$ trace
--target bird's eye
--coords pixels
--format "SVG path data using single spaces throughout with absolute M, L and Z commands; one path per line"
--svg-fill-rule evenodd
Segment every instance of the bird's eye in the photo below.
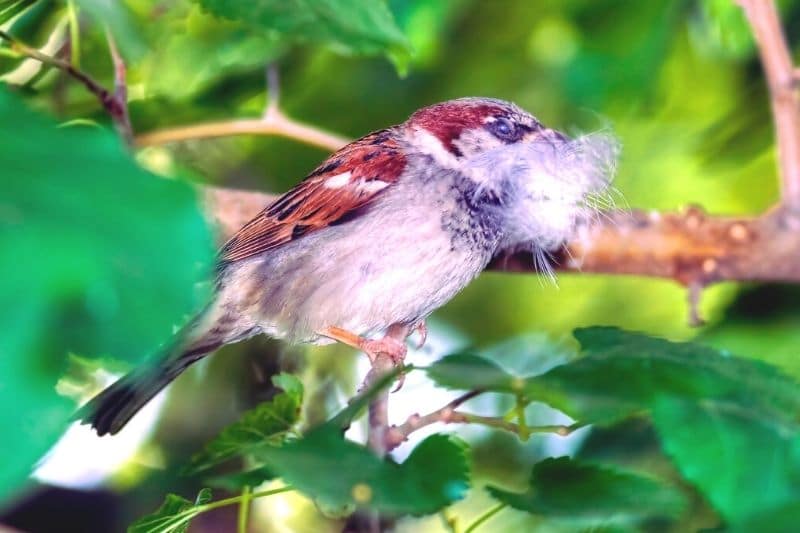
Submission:
M 513 122 L 506 118 L 502 117 L 498 117 L 487 125 L 491 133 L 501 140 L 507 142 L 513 142 L 519 139 L 519 133 Z

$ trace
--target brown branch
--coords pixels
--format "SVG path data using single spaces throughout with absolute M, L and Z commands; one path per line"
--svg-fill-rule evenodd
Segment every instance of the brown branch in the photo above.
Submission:
M 201 123 L 193 125 L 164 129 L 138 135 L 135 139 L 135 143 L 138 147 L 142 147 L 195 139 L 210 138 L 247 134 L 260 135 L 272 135 L 285 137 L 328 150 L 335 151 L 351 141 L 346 138 L 295 120 L 288 117 L 282 112 L 277 112 L 264 117 L 256 119 L 239 119 Z
M 743 9 L 755 38 L 769 88 L 775 128 L 782 188 L 782 202 L 795 210 L 800 210 L 800 102 L 797 97 L 795 69 L 784 34 L 775 2 L 771 0 L 737 0 Z
M 567 425 L 548 425 L 527 427 L 523 428 L 517 424 L 498 417 L 490 417 L 461 412 L 457 410 L 462 404 L 482 393 L 484 391 L 476 390 L 461 395 L 442 407 L 422 416 L 417 414 L 410 416 L 403 424 L 390 427 L 386 434 L 386 447 L 390 450 L 394 449 L 408 439 L 411 434 L 424 427 L 437 423 L 448 423 L 479 424 L 498 429 L 519 435 L 523 433 L 529 435 L 533 433 L 552 433 L 562 436 L 567 436 L 584 425 L 579 424 Z
M 127 71 L 125 63 L 118 49 L 111 33 L 107 30 L 106 35 L 110 53 L 114 67 L 114 87 L 113 100 L 115 106 L 113 112 L 109 110 L 119 133 L 128 146 L 132 146 L 134 137 L 132 124 L 131 124 L 127 102 L 127 84 L 126 79 Z
M 423 427 L 439 422 L 448 423 L 461 421 L 456 419 L 456 409 L 470 399 L 480 394 L 482 391 L 471 391 L 456 398 L 443 407 L 423 416 L 416 414 L 409 417 L 406 422 L 398 426 L 391 426 L 386 433 L 385 438 L 385 445 L 390 450 L 394 449 L 407 439 L 410 434 Z
M 608 218 L 594 225 L 581 238 L 569 243 L 558 255 L 561 271 L 648 276 L 672 279 L 688 287 L 693 284 L 703 287 L 716 282 L 725 281 L 800 282 L 800 216 L 781 207 L 758 217 L 722 217 L 708 216 L 699 208 L 693 207 L 682 213 L 665 213 L 636 211 L 629 213 L 609 213 Z M 488 268 L 509 272 L 529 272 L 533 270 L 533 261 L 529 254 L 522 253 L 498 258 Z
M 285 114 L 279 106 L 280 86 L 277 67 L 271 64 L 266 70 L 267 101 L 263 115 L 257 119 L 237 119 L 203 123 L 164 129 L 138 135 L 135 140 L 137 146 L 142 147 L 188 140 L 246 134 L 282 136 L 330 151 L 335 151 L 349 143 L 350 139 L 292 119 Z
M 0 29 L 0 38 L 9 42 L 13 50 L 25 56 L 36 60 L 48 66 L 61 70 L 84 85 L 98 100 L 122 133 L 130 129 L 130 122 L 128 116 L 126 97 L 126 92 L 124 88 L 125 79 L 124 66 L 114 46 L 112 50 L 112 58 L 115 64 L 117 87 L 114 93 L 108 90 L 87 74 L 76 68 L 69 62 L 47 55 L 32 47 L 28 46 L 6 32 Z M 109 45 L 113 44 L 109 34 Z M 120 83 L 123 88 L 120 92 Z

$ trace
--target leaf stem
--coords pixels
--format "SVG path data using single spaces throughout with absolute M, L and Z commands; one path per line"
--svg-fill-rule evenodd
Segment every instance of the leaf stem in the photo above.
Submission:
M 471 533 L 475 530 L 481 525 L 487 521 L 502 510 L 508 506 L 504 503 L 501 503 L 491 508 L 482 514 L 465 529 L 464 533 Z
M 163 529 L 163 533 L 170 533 L 185 524 L 198 515 L 211 510 L 230 505 L 236 504 L 242 502 L 245 497 L 250 501 L 256 498 L 264 497 L 294 490 L 292 486 L 286 486 L 280 488 L 252 493 L 245 495 L 244 493 L 240 495 L 192 507 L 174 515 L 170 521 L 168 526 Z
M 248 520 L 252 497 L 251 488 L 249 485 L 245 485 L 242 490 L 241 498 L 237 520 L 237 533 L 247 533 Z
M 78 8 L 75 3 L 75 0 L 68 0 L 67 5 L 67 15 L 69 23 L 70 45 L 70 64 L 76 69 L 80 69 L 80 59 L 81 55 L 80 48 L 80 28 L 78 14 Z

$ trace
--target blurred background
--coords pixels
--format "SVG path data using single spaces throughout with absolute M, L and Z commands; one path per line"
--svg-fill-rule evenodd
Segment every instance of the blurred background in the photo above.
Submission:
M 421 106 L 461 96 L 489 96 L 514 101 L 546 124 L 568 132 L 613 131 L 623 146 L 616 183 L 628 207 L 675 211 L 694 203 L 719 214 L 758 214 L 777 200 L 772 124 L 763 76 L 745 20 L 729 0 L 494 0 L 390 0 L 387 5 L 414 52 L 405 60 L 359 54 L 345 48 L 307 42 L 290 46 L 243 23 L 215 17 L 191 0 L 128 0 L 99 10 L 114 30 L 127 61 L 131 119 L 136 133 L 208 120 L 260 116 L 266 102 L 264 66 L 275 61 L 281 74 L 281 107 L 293 117 L 352 138 L 402 121 Z M 189 371 L 117 437 L 97 439 L 84 428 L 74 428 L 38 472 L 39 481 L 5 510 L 0 521 L 25 531 L 118 531 L 159 505 L 166 491 L 194 495 L 202 480 L 178 475 L 184 460 L 244 410 L 276 394 L 268 377 L 280 370 L 300 373 L 308 391 L 304 425 L 313 425 L 344 404 L 365 372 L 364 362 L 348 349 L 291 347 L 263 338 L 228 347 Z M 701 308 L 706 326 L 688 328 L 687 291 L 671 281 L 591 275 L 560 275 L 556 285 L 536 276 L 486 273 L 433 317 L 430 346 L 409 356 L 420 365 L 463 345 L 491 350 L 506 366 L 544 368 L 570 358 L 576 349 L 569 332 L 583 325 L 615 325 L 679 340 L 696 339 L 743 356 L 763 359 L 800 378 L 800 290 L 794 287 L 721 284 L 704 293 Z M 158 174 L 188 178 L 201 184 L 279 192 L 299 181 L 326 156 L 325 151 L 276 137 L 238 136 L 143 148 L 135 155 L 140 164 Z M 647 423 L 630 422 L 616 428 L 573 435 L 570 439 L 537 436 L 524 443 L 509 434 L 471 429 L 458 432 L 473 444 L 478 480 L 512 486 L 525 482 L 531 465 L 545 456 L 572 453 L 662 473 L 670 470 Z M 64 122 L 79 119 L 109 123 L 93 95 L 56 71 L 0 55 L 4 82 L 17 87 L 29 104 Z M 281 495 L 254 503 L 255 531 L 338 531 L 342 526 L 298 495 Z M 1 26 L 26 42 L 57 54 L 69 36 L 70 2 L 39 1 Z M 110 87 L 114 76 L 102 29 L 93 17 L 99 9 L 88 1 L 79 11 L 80 67 Z M 73 358 L 61 391 L 84 398 L 114 377 L 125 365 L 100 372 L 95 364 Z M 429 384 L 412 380 L 392 400 L 394 421 L 443 401 Z M 495 517 L 486 531 L 565 530 L 563 525 L 539 521 L 510 510 Z M 235 521 L 235 507 L 199 516 L 190 531 L 227 531 Z M 698 502 L 674 529 L 687 531 L 714 525 L 713 512 Z M 487 495 L 476 490 L 454 508 L 454 514 L 473 518 L 491 505 Z M 800 25 L 800 1 L 780 2 L 784 24 L 793 48 Z M 441 531 L 441 517 L 401 520 L 401 531 Z M 471 407 L 497 413 L 497 399 L 489 397 Z M 554 414 L 534 405 L 530 416 L 553 421 Z

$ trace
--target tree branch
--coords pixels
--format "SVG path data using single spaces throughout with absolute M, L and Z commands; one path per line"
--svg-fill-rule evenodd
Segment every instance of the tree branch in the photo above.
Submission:
M 337 150 L 347 144 L 351 140 L 290 118 L 280 111 L 276 111 L 266 116 L 256 119 L 239 119 L 202 123 L 165 129 L 137 135 L 135 139 L 136 146 L 142 147 L 195 139 L 210 138 L 247 134 L 260 135 L 273 135 L 285 137 L 331 151 Z
M 334 152 L 349 143 L 350 139 L 292 119 L 285 114 L 279 106 L 280 86 L 277 67 L 270 65 L 266 70 L 267 101 L 263 115 L 257 119 L 238 119 L 203 123 L 160 130 L 138 135 L 135 140 L 137 146 L 141 147 L 194 139 L 209 138 L 243 134 L 270 135 L 282 136 Z
M 784 34 L 775 2 L 771 0 L 737 0 L 743 9 L 755 38 L 769 88 L 775 128 L 782 188 L 782 202 L 794 210 L 800 210 L 800 103 L 797 98 L 795 69 Z
M 708 216 L 699 208 L 693 207 L 682 213 L 666 213 L 637 211 L 607 213 L 607 217 L 592 226 L 579 238 L 567 244 L 556 256 L 560 270 L 575 272 L 647 276 L 671 279 L 688 287 L 694 284 L 702 287 L 722 281 L 800 282 L 800 240 L 797 236 L 800 229 L 800 216 L 784 208 L 778 208 L 759 217 L 726 217 Z M 496 257 L 488 269 L 509 272 L 532 272 L 534 259 L 527 252 Z
M 569 426 L 559 425 L 530 426 L 523 428 L 519 425 L 499 417 L 490 417 L 461 412 L 457 410 L 463 403 L 477 396 L 484 391 L 474 390 L 457 397 L 446 405 L 423 416 L 416 414 L 409 417 L 403 424 L 390 427 L 386 433 L 385 441 L 388 450 L 392 450 L 407 440 L 412 433 L 424 427 L 437 423 L 453 423 L 476 424 L 484 425 L 519 435 L 537 433 L 552 433 L 562 436 L 567 436 L 584 425 L 577 423 Z
M 134 137 L 132 125 L 130 119 L 127 101 L 127 84 L 126 80 L 127 72 L 126 66 L 113 38 L 112 34 L 107 29 L 106 34 L 107 41 L 114 68 L 114 89 L 113 98 L 115 105 L 114 112 L 108 111 L 114 119 L 115 124 L 120 135 L 128 146 L 132 146 Z
M 72 65 L 71 63 L 43 53 L 38 50 L 23 43 L 4 31 L 0 30 L 0 39 L 8 41 L 11 45 L 12 49 L 25 56 L 36 60 L 48 66 L 61 70 L 84 85 L 91 93 L 95 95 L 102 106 L 112 119 L 123 138 L 132 138 L 132 130 L 128 114 L 127 99 L 127 92 L 125 82 L 125 66 L 116 48 L 110 34 L 107 34 L 113 62 L 115 67 L 115 88 L 114 93 L 108 90 L 90 76 Z

